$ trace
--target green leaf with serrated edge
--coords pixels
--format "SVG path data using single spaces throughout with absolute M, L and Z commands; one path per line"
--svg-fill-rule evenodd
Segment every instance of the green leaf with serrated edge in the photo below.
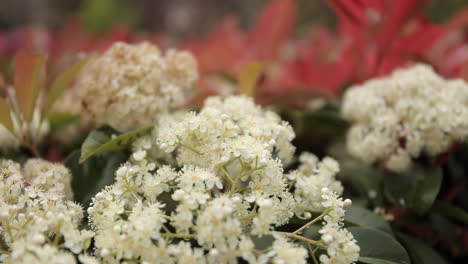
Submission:
M 47 102 L 44 111 L 44 116 L 47 116 L 53 105 L 56 101 L 63 93 L 63 92 L 70 84 L 75 78 L 81 70 L 89 61 L 92 57 L 87 57 L 80 60 L 76 63 L 70 68 L 63 73 L 58 76 L 53 82 L 47 96 Z
M 90 157 L 96 154 L 109 152 L 124 149 L 130 146 L 130 145 L 135 139 L 144 135 L 152 130 L 153 126 L 151 125 L 118 136 L 113 138 L 111 133 L 109 133 L 109 128 L 95 130 L 91 132 L 85 140 L 82 146 L 81 151 L 80 163 L 84 162 Z
M 405 248 L 396 240 L 392 236 L 387 233 L 373 228 L 361 227 L 350 227 L 349 230 L 357 241 L 360 248 L 360 257 L 358 261 L 371 264 L 409 264 L 410 260 Z
M 61 131 L 66 128 L 70 126 L 79 122 L 80 118 L 78 115 L 69 113 L 54 113 L 48 117 L 49 124 L 50 128 L 50 133 L 55 133 Z
M 0 123 L 11 132 L 13 132 L 13 125 L 10 114 L 10 109 L 8 105 L 4 99 L 0 97 Z
M 86 208 L 89 204 L 92 198 L 107 185 L 111 185 L 114 181 L 114 174 L 121 164 L 128 160 L 128 154 L 122 151 L 101 154 L 91 157 L 83 163 L 78 162 L 81 155 L 80 150 L 76 150 L 68 156 L 64 164 L 71 172 L 73 176 L 72 179 L 72 188 L 74 195 L 74 200 L 82 204 Z
M 425 244 L 422 240 L 412 237 L 406 235 L 401 233 L 397 233 L 397 236 L 406 248 L 414 264 L 446 264 L 447 262 L 435 251 L 429 245 Z
M 403 173 L 387 173 L 384 178 L 384 194 L 392 203 L 407 208 L 414 209 L 417 213 L 422 214 L 428 211 L 434 202 L 439 192 L 442 180 L 442 170 L 438 167 L 424 167 L 418 164 L 414 164 L 409 170 Z
M 373 228 L 380 230 L 393 235 L 391 228 L 388 222 L 386 221 L 380 216 L 362 207 L 353 205 L 346 208 L 345 215 L 345 221 L 346 223 L 362 227 L 366 227 Z
M 36 103 L 39 94 L 39 90 L 43 87 L 45 79 L 47 56 L 45 55 L 21 55 L 16 57 L 15 62 L 14 87 L 15 87 L 16 95 L 19 105 L 26 121 L 31 121 Z

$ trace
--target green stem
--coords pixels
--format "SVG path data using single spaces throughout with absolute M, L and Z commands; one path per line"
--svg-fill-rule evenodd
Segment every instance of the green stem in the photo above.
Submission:
M 230 190 L 229 191 L 228 195 L 231 196 L 234 194 L 237 188 L 238 183 L 241 177 L 241 175 L 238 175 L 235 179 Z
M 12 236 L 11 228 L 9 224 L 7 224 L 6 223 L 5 228 L 9 237 L 10 242 L 11 241 L 14 241 L 13 234 Z
M 223 173 L 224 175 L 228 180 L 231 184 L 232 186 L 234 183 L 234 181 L 227 171 L 225 170 L 224 166 L 220 166 L 219 168 Z
M 243 222 L 249 222 L 252 218 L 256 216 L 257 213 L 256 210 L 258 206 L 255 202 L 253 209 L 252 208 L 251 213 L 239 219 Z
M 163 233 L 160 235 L 164 237 L 175 238 L 184 238 L 191 239 L 192 237 L 194 240 L 197 236 L 194 234 L 185 234 L 169 233 Z
M 172 220 L 173 218 L 170 216 L 166 215 L 162 215 L 162 217 L 168 220 Z
M 203 153 L 193 148 L 192 147 L 185 144 L 179 141 L 178 143 L 182 146 L 195 153 L 200 156 L 204 154 Z
M 293 232 L 292 234 L 296 234 L 300 233 L 307 228 L 323 218 L 325 216 L 331 211 L 334 209 L 332 207 L 328 207 L 323 213 L 311 221 L 305 224 L 305 225 L 298 229 Z
M 172 232 L 167 228 L 169 227 L 166 227 L 163 223 L 162 228 L 167 232 L 165 233 L 171 234 Z
M 328 247 L 320 242 L 322 241 L 318 241 L 307 238 L 293 233 L 286 232 L 282 232 L 276 231 L 275 233 L 283 234 L 283 235 L 297 239 L 305 242 L 309 244 L 315 245 L 315 246 L 323 248 L 327 248 Z
M 314 263 L 315 264 L 319 264 L 319 263 L 315 255 L 315 251 L 312 249 L 311 244 L 307 244 L 311 257 Z

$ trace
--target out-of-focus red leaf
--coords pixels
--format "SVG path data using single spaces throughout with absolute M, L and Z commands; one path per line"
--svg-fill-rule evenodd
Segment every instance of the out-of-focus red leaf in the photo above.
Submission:
M 443 31 L 442 35 L 434 44 L 430 49 L 428 56 L 430 61 L 442 75 L 449 77 L 460 77 L 468 81 L 468 45 L 466 42 L 466 35 L 468 27 L 468 8 L 462 10 L 448 21 L 443 27 Z
M 366 14 L 365 6 L 361 2 L 354 0 L 328 0 L 329 4 L 337 14 L 342 21 L 342 22 L 350 25 L 357 26 L 367 25 L 368 21 Z M 373 2 L 378 2 L 377 0 Z
M 450 30 L 466 30 L 468 25 L 468 8 L 464 8 L 466 9 L 463 9 L 456 14 L 445 23 L 446 28 Z
M 425 6 L 425 4 L 429 1 L 425 0 L 395 0 L 391 1 L 391 5 L 389 9 L 384 13 L 386 16 L 378 30 L 376 38 L 377 42 L 381 48 L 386 48 L 394 37 L 402 30 L 402 25 L 418 11 L 421 11 Z
M 247 45 L 245 33 L 241 31 L 237 20 L 231 17 L 227 17 L 220 25 L 219 24 L 209 36 L 203 39 L 189 41 L 181 47 L 189 50 L 197 57 L 200 72 L 205 73 L 216 73 L 225 72 L 234 74 L 236 69 L 238 69 L 245 59 L 248 58 L 251 51 Z
M 129 27 L 121 25 L 114 26 L 109 32 L 97 35 L 98 34 L 92 34 L 84 31 L 81 20 L 78 18 L 73 18 L 69 20 L 55 36 L 51 49 L 52 59 L 55 60 L 68 53 L 87 52 L 103 51 L 105 50 L 114 43 L 118 41 L 127 42 L 133 42 L 135 39 L 135 35 Z
M 30 26 L 20 28 L 10 33 L 8 39 L 8 51 L 9 55 L 13 55 L 21 53 L 44 53 L 48 51 L 50 47 L 51 43 L 51 33 L 44 28 L 38 27 L 28 27 Z
M 7 56 L 8 54 L 8 49 L 7 51 L 8 45 L 8 38 L 6 34 L 4 34 L 0 33 L 0 56 Z
M 295 0 L 275 0 L 271 2 L 263 10 L 257 21 L 257 23 L 250 33 L 250 39 L 254 49 L 255 47 L 259 59 L 268 59 L 273 58 L 278 55 L 278 52 L 282 44 L 290 37 L 295 25 L 297 13 L 297 8 Z
M 45 76 L 47 56 L 45 55 L 21 55 L 16 57 L 15 62 L 14 87 L 15 87 L 16 95 L 20 108 L 26 120 L 31 121 L 35 105 L 38 97 L 39 91 L 45 80 Z
M 444 32 L 442 28 L 435 24 L 431 23 L 427 21 L 419 21 L 412 23 L 406 33 L 394 42 L 391 49 L 395 52 L 406 55 L 407 54 L 417 54 L 421 55 L 427 53 L 434 44 L 442 37 Z

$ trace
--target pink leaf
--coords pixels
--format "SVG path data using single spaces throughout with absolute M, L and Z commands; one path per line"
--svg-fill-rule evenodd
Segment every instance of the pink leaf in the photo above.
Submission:
M 257 23 L 250 33 L 250 37 L 253 47 L 255 47 L 258 54 L 258 59 L 271 59 L 278 55 L 279 49 L 290 36 L 293 31 L 296 22 L 297 8 L 295 0 L 274 0 L 267 6 L 263 10 L 257 21 Z

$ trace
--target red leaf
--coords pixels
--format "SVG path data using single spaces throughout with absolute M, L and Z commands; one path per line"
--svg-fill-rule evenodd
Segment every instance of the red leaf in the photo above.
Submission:
M 245 33 L 241 31 L 237 20 L 231 17 L 227 17 L 222 24 L 218 25 L 210 35 L 204 39 L 194 40 L 185 44 L 182 48 L 190 50 L 197 58 L 200 72 L 205 73 L 219 73 L 221 72 L 234 74 L 235 70 L 248 55 L 249 49 L 246 42 Z
M 451 30 L 465 30 L 468 25 L 468 8 L 465 8 L 460 11 L 455 15 L 451 18 L 449 20 L 446 24 L 446 27 Z
M 419 11 L 421 11 L 425 5 L 423 5 L 429 1 L 425 0 L 392 0 L 388 12 L 385 16 L 383 23 L 379 28 L 376 38 L 380 48 L 383 49 L 388 46 L 398 33 L 401 32 L 402 26 Z
M 40 87 L 45 79 L 45 67 L 47 56 L 45 55 L 21 55 L 16 57 L 15 64 L 14 85 L 19 105 L 24 116 L 27 121 L 31 121 L 36 101 L 39 93 Z
M 257 23 L 250 33 L 250 38 L 252 45 L 256 48 L 258 59 L 271 59 L 278 55 L 278 52 L 281 46 L 290 36 L 294 28 L 296 19 L 297 8 L 295 0 L 274 0 L 267 6 L 263 10 L 257 21 Z

